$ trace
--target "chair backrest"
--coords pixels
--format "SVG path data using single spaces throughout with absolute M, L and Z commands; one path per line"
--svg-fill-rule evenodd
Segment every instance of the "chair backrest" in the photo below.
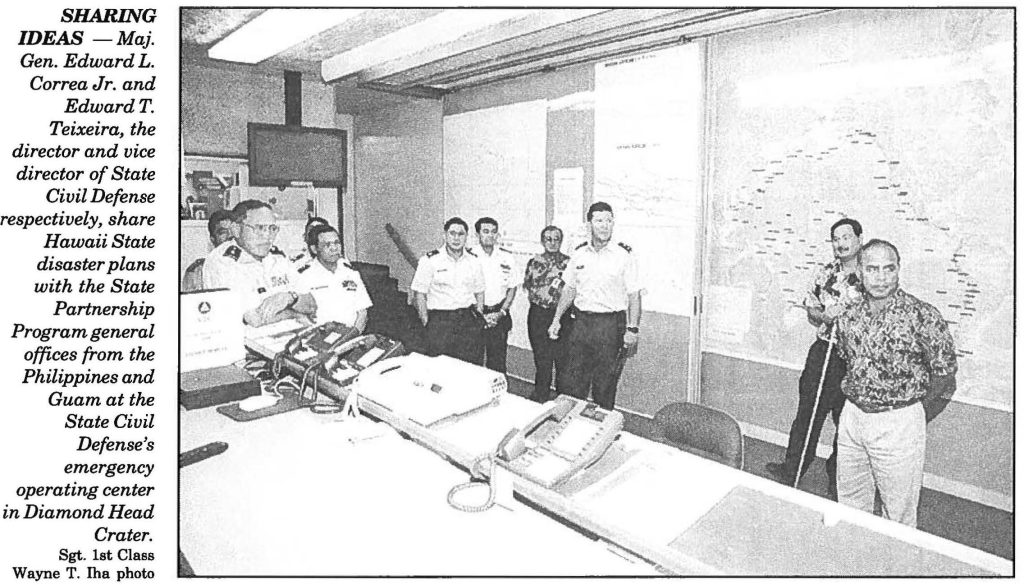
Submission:
M 652 439 L 711 460 L 740 469 L 743 465 L 743 436 L 738 423 L 727 413 L 702 405 L 691 403 L 672 403 L 660 409 L 654 416 L 652 427 Z

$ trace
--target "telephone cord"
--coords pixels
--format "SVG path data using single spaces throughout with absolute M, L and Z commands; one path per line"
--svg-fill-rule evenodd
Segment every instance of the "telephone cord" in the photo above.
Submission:
M 487 455 L 474 460 L 470 466 L 470 471 L 471 477 L 470 481 L 459 484 L 453 487 L 448 493 L 447 500 L 450 506 L 460 511 L 474 513 L 485 511 L 492 507 L 495 501 L 495 490 L 491 479 L 495 462 L 493 455 Z M 481 484 L 478 478 L 483 478 L 479 468 L 482 463 L 488 463 L 487 474 L 488 478 L 485 483 L 488 490 L 487 500 L 483 504 L 477 505 L 470 505 L 459 503 L 456 499 L 457 494 L 468 489 Z

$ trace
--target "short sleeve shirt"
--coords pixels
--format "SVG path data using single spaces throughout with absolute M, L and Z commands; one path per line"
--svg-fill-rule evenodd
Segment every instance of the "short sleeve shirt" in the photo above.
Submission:
M 854 303 L 838 319 L 837 341 L 840 352 L 847 364 L 847 372 L 842 382 L 842 391 L 851 401 L 867 410 L 903 406 L 920 400 L 926 393 L 931 376 L 955 375 L 958 367 L 954 342 L 943 317 L 935 307 L 897 288 L 889 305 L 873 316 L 869 313 L 867 299 Z
M 561 294 L 564 283 L 563 276 L 569 260 L 569 256 L 560 252 L 550 257 L 544 254 L 540 254 L 531 258 L 527 264 L 523 286 L 527 293 L 529 302 L 544 308 L 552 308 L 556 306 Z
M 203 270 L 203 280 L 204 288 L 228 288 L 237 292 L 241 299 L 243 312 L 255 309 L 267 297 L 280 292 L 292 291 L 298 293 L 307 292 L 298 282 L 298 276 L 295 266 L 279 251 L 275 248 L 262 259 L 256 258 L 232 241 L 228 241 L 215 248 L 207 255 Z
M 452 310 L 470 307 L 476 303 L 475 294 L 484 292 L 484 275 L 479 260 L 473 252 L 465 250 L 460 258 L 456 260 L 447 253 L 445 246 L 428 253 L 420 259 L 410 288 L 415 292 L 427 295 L 427 310 Z
M 334 321 L 350 326 L 355 324 L 358 311 L 369 308 L 372 303 L 359 273 L 343 260 L 339 261 L 333 273 L 319 261 L 314 259 L 306 265 L 298 269 L 299 284 L 310 291 L 317 303 L 316 321 L 320 323 Z
M 804 306 L 810 308 L 825 309 L 837 304 L 847 305 L 862 299 L 862 284 L 856 273 L 843 273 L 841 261 L 837 259 L 819 268 L 804 300 Z M 818 328 L 818 337 L 826 342 L 829 338 L 829 326 L 823 322 Z
M 628 307 L 628 295 L 642 291 L 640 284 L 636 259 L 630 247 L 622 243 L 609 243 L 598 251 L 588 242 L 578 247 L 571 256 L 563 278 L 567 286 L 576 288 L 574 304 L 579 310 L 598 313 L 625 311 Z
M 473 250 L 480 262 L 483 273 L 485 286 L 484 293 L 484 304 L 490 306 L 501 303 L 505 299 L 508 289 L 517 287 L 520 282 L 517 275 L 514 271 L 514 256 L 509 250 L 495 246 L 489 256 L 482 248 Z

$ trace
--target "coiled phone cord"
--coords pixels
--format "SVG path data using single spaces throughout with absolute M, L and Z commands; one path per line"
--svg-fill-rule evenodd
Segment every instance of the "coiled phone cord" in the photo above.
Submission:
M 460 511 L 475 513 L 485 511 L 492 507 L 495 501 L 495 490 L 492 482 L 495 459 L 494 454 L 488 454 L 473 461 L 470 466 L 471 480 L 457 485 L 448 492 L 447 499 L 449 505 Z M 483 504 L 477 505 L 467 505 L 456 501 L 456 494 L 480 484 L 483 477 L 481 465 L 487 463 L 486 473 L 487 479 L 485 483 L 488 490 L 487 500 Z

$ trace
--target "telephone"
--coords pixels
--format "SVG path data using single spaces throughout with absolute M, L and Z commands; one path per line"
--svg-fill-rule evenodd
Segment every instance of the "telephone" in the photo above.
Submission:
M 598 461 L 612 444 L 623 427 L 623 417 L 620 412 L 601 409 L 596 404 L 563 395 L 545 404 L 545 410 L 522 429 L 513 429 L 502 439 L 497 449 L 497 463 L 515 473 L 548 488 L 553 488 Z
M 500 373 L 447 356 L 430 357 L 414 353 L 405 356 L 378 361 L 361 372 L 355 380 L 354 388 L 360 397 L 367 399 L 389 410 L 400 418 L 425 426 L 432 426 L 465 414 L 493 403 L 507 392 L 507 379 Z
M 282 368 L 296 376 L 301 376 L 301 383 L 299 389 L 300 397 L 304 392 L 308 377 L 314 370 L 331 358 L 339 347 L 358 335 L 358 330 L 336 322 L 331 321 L 302 331 L 289 340 L 282 351 L 273 360 L 273 374 L 275 378 L 281 378 Z M 314 377 L 314 400 L 316 397 L 316 377 Z
M 379 334 L 367 334 L 347 341 L 331 350 L 332 355 L 323 362 L 323 373 L 343 386 L 351 384 L 355 377 L 375 363 L 391 358 L 403 355 L 405 351 L 402 343 Z

